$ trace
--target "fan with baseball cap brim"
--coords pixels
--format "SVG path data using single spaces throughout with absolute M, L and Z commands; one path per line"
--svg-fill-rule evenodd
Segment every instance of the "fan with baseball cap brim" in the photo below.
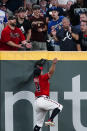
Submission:
M 12 20 L 16 19 L 16 16 L 12 15 L 13 16 L 9 16 L 8 19 L 8 20 Z
M 55 11 L 60 12 L 59 8 L 58 8 L 54 6 L 53 5 L 50 9 L 50 11 Z
M 17 10 L 18 13 L 22 12 L 26 12 L 26 9 L 23 7 L 19 7 L 18 12 Z
M 40 5 L 33 5 L 33 10 L 35 10 L 40 9 Z

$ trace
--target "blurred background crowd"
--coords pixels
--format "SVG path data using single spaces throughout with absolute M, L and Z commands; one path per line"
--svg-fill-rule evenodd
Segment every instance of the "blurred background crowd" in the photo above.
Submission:
M 40 50 L 57 51 L 87 51 L 87 0 L 0 0 L 0 50 L 2 51 L 6 50 L 11 51 L 36 51 Z

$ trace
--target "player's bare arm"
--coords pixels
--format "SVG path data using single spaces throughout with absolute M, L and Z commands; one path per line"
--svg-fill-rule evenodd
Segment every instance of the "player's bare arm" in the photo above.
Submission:
M 50 79 L 53 74 L 54 73 L 57 61 L 58 61 L 57 58 L 54 58 L 51 66 L 48 73 Z

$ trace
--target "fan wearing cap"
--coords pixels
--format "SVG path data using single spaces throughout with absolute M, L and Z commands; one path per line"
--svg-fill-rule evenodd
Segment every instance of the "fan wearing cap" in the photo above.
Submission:
M 46 45 L 46 35 L 47 27 L 46 20 L 44 16 L 41 16 L 40 10 L 40 6 L 35 4 L 34 6 L 33 4 L 33 13 L 31 17 L 29 17 L 29 19 L 31 23 L 31 36 L 32 46 L 32 50 L 47 50 Z
M 59 12 L 57 8 L 56 7 L 52 7 L 51 10 L 52 12 L 51 17 L 52 15 L 52 19 L 48 24 L 48 40 L 52 41 L 50 43 L 50 45 L 52 45 L 55 51 L 59 51 L 60 49 L 60 43 L 55 41 L 52 35 L 52 31 L 54 30 L 59 31 L 61 29 L 62 25 L 62 21 L 64 17 L 65 16 L 59 16 Z M 53 43 L 53 41 L 54 41 L 54 42 Z
M 19 48 L 23 49 L 24 47 L 21 45 L 27 45 L 28 44 L 25 39 L 25 37 L 19 28 L 16 27 L 16 17 L 14 16 L 9 16 L 8 20 L 8 24 L 3 30 L 1 36 L 1 43 L 0 50 L 4 50 L 15 51 L 21 49 Z
M 51 32 L 51 29 L 54 27 L 57 31 L 62 23 L 62 18 L 63 20 L 64 16 L 59 16 L 59 11 L 56 7 L 52 7 L 51 9 L 52 15 L 51 13 L 52 19 L 48 24 L 48 34 L 52 33 Z
M 63 106 L 55 101 L 51 100 L 49 97 L 50 87 L 49 80 L 52 76 L 55 70 L 56 65 L 57 61 L 57 58 L 54 58 L 52 62 L 52 64 L 50 68 L 48 73 L 43 74 L 43 66 L 37 65 L 37 67 L 35 66 L 36 67 L 34 71 L 34 81 L 36 89 L 35 92 L 35 103 L 36 119 L 36 124 L 34 128 L 34 131 L 39 131 L 40 129 L 43 125 L 45 117 L 47 112 L 51 110 L 53 111 L 48 121 L 46 122 L 45 123 L 46 126 L 53 126 L 55 125 L 53 121 L 57 114 L 61 111 L 62 111 Z
M 31 35 L 31 25 L 29 21 L 29 20 L 26 19 L 26 12 L 25 8 L 21 7 L 18 9 L 17 22 L 17 27 L 21 29 L 22 33 L 24 34 L 27 41 L 30 41 Z
M 47 23 L 52 20 L 52 15 L 51 17 L 52 12 L 52 8 L 56 7 L 56 9 L 59 13 L 59 17 L 60 16 L 64 14 L 63 8 L 60 6 L 59 5 L 57 0 L 50 0 L 49 6 L 47 8 L 47 14 L 46 19 Z

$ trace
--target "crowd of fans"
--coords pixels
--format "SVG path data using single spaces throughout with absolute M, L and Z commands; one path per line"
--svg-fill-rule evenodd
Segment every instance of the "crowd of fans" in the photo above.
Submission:
M 4 51 L 5 50 L 14 51 L 18 50 L 20 51 L 22 50 L 27 51 L 25 50 L 32 51 L 44 50 L 53 51 L 87 51 L 87 0 L 4 0 L 0 1 L 0 50 Z

